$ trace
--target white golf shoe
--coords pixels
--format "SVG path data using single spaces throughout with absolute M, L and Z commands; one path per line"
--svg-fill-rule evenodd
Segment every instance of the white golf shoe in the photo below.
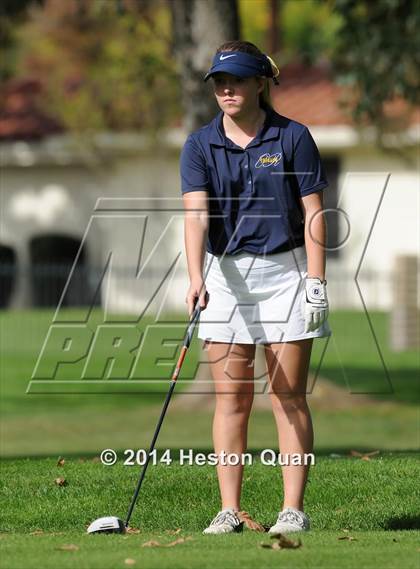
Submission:
M 241 532 L 243 529 L 243 522 L 241 522 L 236 514 L 235 510 L 229 508 L 219 512 L 211 522 L 209 526 L 201 533 L 206 534 L 217 534 L 235 532 Z
M 302 531 L 308 531 L 310 528 L 310 522 L 308 516 L 304 512 L 292 507 L 288 507 L 279 513 L 277 521 L 268 531 L 268 534 L 297 532 Z

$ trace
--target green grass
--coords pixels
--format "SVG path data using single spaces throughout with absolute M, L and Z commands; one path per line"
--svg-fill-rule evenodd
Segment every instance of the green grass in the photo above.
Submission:
M 76 455 L 81 452 L 97 456 L 103 448 L 111 448 L 121 451 L 127 448 L 148 448 L 154 432 L 163 403 L 163 395 L 159 405 L 124 410 L 116 405 L 112 413 L 98 410 L 81 409 L 78 413 L 53 410 L 45 414 L 28 415 L 23 421 L 21 417 L 11 417 L 3 420 L 3 427 L 1 431 L 1 447 L 3 456 L 15 457 L 22 456 L 62 456 Z M 315 435 L 315 447 L 318 452 L 345 452 L 351 448 L 367 450 L 406 450 L 419 448 L 419 412 L 414 406 L 389 405 L 373 406 L 331 411 L 312 411 Z M 171 402 L 161 430 L 158 441 L 162 448 L 203 448 L 210 450 L 212 446 L 212 412 L 199 410 L 176 411 Z M 248 448 L 278 448 L 277 435 L 273 413 L 254 409 L 251 414 L 248 431 Z
M 145 447 L 151 439 L 168 386 L 168 371 L 173 369 L 180 344 L 167 348 L 172 354 L 172 358 L 168 357 L 165 381 L 160 384 L 161 393 L 153 395 L 149 393 L 125 394 L 70 394 L 56 395 L 27 394 L 26 389 L 53 316 L 53 311 L 40 309 L 20 312 L 2 311 L 0 315 L 1 330 L 0 339 L 1 411 L 2 415 L 1 450 L 3 456 L 33 456 L 86 453 L 97 454 L 104 448 L 111 447 L 117 449 Z M 316 450 L 358 448 L 391 450 L 412 449 L 419 447 L 418 406 L 419 391 L 415 382 L 417 356 L 413 350 L 396 354 L 387 349 L 387 316 L 383 313 L 372 313 L 371 317 L 389 374 L 393 379 L 396 392 L 375 396 L 383 404 L 347 409 L 313 410 Z M 335 312 L 330 316 L 333 332 L 320 368 L 321 375 L 346 388 L 346 379 L 356 377 L 366 391 L 385 381 L 386 376 L 376 349 L 371 343 L 372 335 L 367 327 L 365 313 Z M 187 422 L 184 413 L 175 413 L 171 407 L 158 441 L 164 446 L 211 448 L 211 411 L 189 409 Z M 249 431 L 249 447 L 269 446 L 274 449 L 278 443 L 272 412 L 253 411 Z M 187 386 L 183 378 L 193 378 L 202 342 L 195 337 L 183 366 L 173 399 Z M 312 368 L 317 370 L 326 340 L 314 341 Z M 157 353 L 145 352 L 143 359 L 144 372 L 152 375 Z M 66 309 L 63 318 L 70 322 L 83 321 L 84 311 Z M 91 329 L 99 321 L 100 313 L 96 308 L 91 317 Z M 182 315 L 167 317 L 176 322 L 183 322 Z
M 382 312 L 369 312 L 372 329 L 364 312 L 346 311 L 333 311 L 329 318 L 330 325 L 333 332 L 320 371 L 321 375 L 355 393 L 367 393 L 381 400 L 397 401 L 417 406 L 420 402 L 420 391 L 418 387 L 418 379 L 420 367 L 419 352 L 413 349 L 400 352 L 394 352 L 390 349 L 389 340 L 389 314 Z M 312 360 L 312 364 L 320 359 L 322 346 L 315 342 L 314 356 Z
M 244 569 L 265 568 L 310 569 L 354 569 L 358 567 L 389 569 L 418 569 L 419 554 L 418 537 L 414 532 L 401 531 L 391 532 L 382 531 L 352 532 L 357 541 L 342 541 L 337 538 L 346 534 L 336 531 L 312 531 L 302 539 L 303 545 L 300 549 L 278 551 L 262 548 L 259 543 L 272 543 L 268 537 L 254 532 L 224 536 L 205 536 L 191 532 L 182 532 L 175 537 L 167 534 L 145 532 L 141 535 L 115 536 L 93 536 L 72 532 L 59 535 L 41 535 L 34 537 L 22 535 L 0 536 L 4 569 L 40 568 L 53 569 L 59 567 L 65 569 L 126 569 L 125 559 L 135 559 L 134 568 L 155 569 L 213 569 L 217 567 L 224 569 L 237 568 Z M 142 547 L 143 543 L 153 539 L 163 543 L 170 543 L 181 536 L 193 538 L 175 547 Z M 65 544 L 73 544 L 79 547 L 79 551 L 61 551 L 57 549 Z
M 176 363 L 186 325 L 185 315 L 167 315 L 168 328 L 162 323 L 151 335 L 142 352 L 140 364 L 137 368 L 142 378 L 152 380 L 150 384 L 143 383 L 137 396 L 120 393 L 116 400 L 112 394 L 79 393 L 63 395 L 42 395 L 24 396 L 53 317 L 53 311 L 39 309 L 19 312 L 0 311 L 1 340 L 2 412 L 7 414 L 24 415 L 56 409 L 114 409 L 116 403 L 127 408 L 156 403 L 167 390 L 167 384 Z M 312 370 L 318 369 L 321 375 L 355 393 L 370 393 L 379 399 L 410 404 L 420 404 L 420 393 L 416 380 L 419 369 L 419 354 L 414 350 L 395 353 L 390 350 L 388 339 L 388 314 L 381 312 L 373 312 L 369 314 L 373 329 L 373 334 L 364 312 L 333 311 L 329 319 L 333 332 L 323 358 L 325 340 L 315 341 L 311 363 Z M 126 378 L 134 359 L 129 358 L 112 369 L 107 362 L 108 346 L 105 341 L 96 345 L 94 362 L 89 368 L 97 377 L 116 378 Z M 194 377 L 202 342 L 195 337 L 183 366 L 178 391 L 183 390 Z M 82 358 L 79 362 L 62 364 L 58 368 L 54 379 L 66 379 L 70 382 L 81 378 L 86 358 Z M 61 316 L 63 321 L 71 323 L 84 322 L 85 314 L 82 310 L 64 309 Z M 101 310 L 94 309 L 88 321 L 89 330 L 94 331 L 101 320 Z M 144 318 L 139 325 L 139 334 L 153 324 L 151 318 Z M 57 357 L 53 351 L 44 358 L 47 364 L 55 361 Z M 156 396 L 149 391 L 160 391 Z M 100 390 L 104 382 L 98 381 Z M 81 388 L 76 384 L 75 391 Z
M 54 313 L 50 310 L 0 312 L 1 448 L 1 567 L 7 569 L 73 567 L 84 569 L 127 567 L 125 558 L 136 559 L 135 568 L 277 567 L 298 568 L 417 568 L 419 563 L 418 529 L 419 477 L 419 394 L 416 379 L 419 357 L 413 350 L 395 354 L 388 347 L 388 316 L 380 312 L 370 314 L 380 352 L 363 313 L 335 312 L 329 317 L 333 333 L 323 358 L 324 340 L 315 342 L 311 366 L 333 382 L 355 392 L 374 393 L 372 404 L 345 409 L 312 410 L 315 435 L 316 465 L 311 467 L 304 505 L 311 519 L 312 531 L 302 536 L 303 548 L 277 551 L 260 548 L 260 542 L 272 543 L 268 535 L 245 530 L 242 535 L 204 536 L 200 533 L 220 507 L 215 466 L 150 465 L 132 521 L 142 532 L 123 536 L 91 536 L 84 533 L 86 525 L 94 519 L 108 514 L 124 517 L 140 468 L 123 466 L 121 461 L 109 468 L 87 458 L 96 456 L 105 448 L 114 448 L 121 459 L 124 449 L 149 447 L 185 330 L 178 325 L 186 318 L 173 316 L 179 327 L 171 332 L 169 345 L 161 345 L 161 335 L 153 338 L 156 349 L 147 349 L 142 356 L 142 373 L 161 381 L 159 394 L 150 394 L 151 385 L 138 394 L 104 394 L 29 395 L 25 393 Z M 175 459 L 180 448 L 212 453 L 212 410 L 177 410 L 170 406 L 156 446 L 160 449 L 170 449 Z M 256 461 L 245 469 L 241 506 L 263 525 L 272 525 L 281 505 L 282 485 L 279 467 L 268 467 Z M 278 449 L 273 413 L 254 409 L 248 429 L 248 451 L 257 453 L 263 448 Z M 183 367 L 182 377 L 193 379 L 202 343 L 195 338 Z M 141 546 L 150 539 L 166 542 L 188 535 L 192 539 L 171 548 Z M 380 455 L 368 461 L 348 457 L 350 449 L 365 451 L 380 449 Z M 80 362 L 59 371 L 68 380 L 79 377 L 83 367 Z M 84 311 L 67 310 L 62 314 L 70 322 L 83 321 Z M 97 351 L 99 363 L 106 361 L 106 346 L 102 345 Z M 99 321 L 100 312 L 94 309 L 90 323 L 92 331 Z M 53 483 L 57 476 L 64 476 L 69 484 L 61 488 Z M 78 551 L 64 551 L 57 549 L 64 544 L 77 544 Z M 356 541 L 339 540 L 347 528 Z M 56 466 L 58 454 L 67 458 L 63 468 Z M 173 399 L 188 385 L 180 381 Z M 168 533 L 178 528 L 182 530 L 178 536 Z M 45 361 L 54 362 L 54 352 Z
M 167 321 L 174 323 L 168 335 L 168 329 L 159 324 L 159 328 L 151 334 L 142 352 L 139 369 L 143 378 L 156 380 L 154 384 L 141 384 L 138 395 L 119 393 L 116 400 L 112 393 L 100 394 L 86 391 L 79 393 L 80 385 L 75 383 L 74 394 L 26 394 L 27 389 L 46 338 L 54 315 L 53 311 L 39 309 L 24 311 L 0 311 L 0 373 L 2 386 L 1 408 L 3 415 L 23 416 L 47 413 L 52 409 L 65 411 L 86 409 L 91 410 L 112 411 L 116 405 L 127 408 L 153 404 L 159 401 L 168 388 L 168 382 L 175 367 L 187 324 L 186 315 L 166 315 Z M 126 378 L 134 361 L 135 353 L 114 370 L 109 370 L 108 355 L 108 346 L 99 342 L 95 349 L 92 367 L 97 376 L 111 379 L 115 376 L 119 378 Z M 55 387 L 54 380 L 66 380 L 70 383 L 81 378 L 85 362 L 84 358 L 74 363 L 61 364 L 57 368 L 57 373 L 51 381 L 51 390 Z M 186 378 L 194 379 L 200 341 L 195 338 L 189 356 L 185 361 L 182 372 L 184 381 L 179 383 L 178 392 L 187 386 Z M 61 319 L 71 325 L 84 322 L 85 314 L 83 310 L 63 309 Z M 89 330 L 93 332 L 101 322 L 102 314 L 99 309 L 94 309 L 87 323 Z M 47 366 L 54 367 L 58 357 L 55 350 L 46 350 L 44 360 Z M 153 322 L 151 318 L 146 318 L 140 323 L 137 344 L 141 335 Z M 166 345 L 162 345 L 162 340 L 168 336 L 172 339 Z M 123 316 L 119 315 L 114 319 L 123 320 Z M 103 381 L 97 381 L 102 389 Z
M 2 531 L 7 532 L 29 532 L 40 528 L 47 532 L 81 529 L 96 517 L 103 515 L 124 516 L 140 470 L 139 466 L 125 466 L 121 457 L 116 465 L 107 467 L 93 460 L 68 459 L 62 467 L 58 467 L 56 459 L 17 459 L 4 461 L 2 467 L 2 489 L 3 505 L 0 516 Z M 420 463 L 417 456 L 406 453 L 392 454 L 382 453 L 368 461 L 352 457 L 332 458 L 315 455 L 315 465 L 311 466 L 305 500 L 306 509 L 310 512 L 314 529 L 339 530 L 343 528 L 361 530 L 413 529 L 414 520 L 418 518 Z M 197 531 L 220 504 L 215 466 L 178 464 L 178 453 L 173 451 L 171 464 L 150 464 L 132 524 L 148 532 L 180 527 L 188 531 Z M 257 454 L 252 465 L 245 465 L 242 500 L 242 507 L 262 524 L 269 523 L 281 505 L 282 484 L 279 467 L 262 464 Z M 57 486 L 53 481 L 60 476 L 67 480 L 68 486 Z
M 125 536 L 85 535 L 85 527 L 95 518 L 104 515 L 115 515 L 124 518 L 138 475 L 138 467 L 124 467 L 121 462 L 110 468 L 91 461 L 69 460 L 60 468 L 53 459 L 13 460 L 3 462 L 1 528 L 2 568 L 63 567 L 124 567 L 124 558 L 134 558 L 140 567 L 276 567 L 280 564 L 287 567 L 395 567 L 414 568 L 418 562 L 418 515 L 420 462 L 409 454 L 382 454 L 368 461 L 352 458 L 334 459 L 316 456 L 316 465 L 311 467 L 304 507 L 311 519 L 312 531 L 301 535 L 303 547 L 296 550 L 273 551 L 261 548 L 260 543 L 273 543 L 268 535 L 245 529 L 242 534 L 223 536 L 203 536 L 201 532 L 218 509 L 219 499 L 215 467 L 182 465 L 174 461 L 171 465 L 150 465 L 131 524 L 140 529 L 140 533 Z M 275 520 L 281 504 L 282 487 L 279 467 L 264 466 L 257 458 L 252 464 L 245 467 L 242 500 L 242 508 L 263 525 L 271 525 Z M 187 535 L 193 538 L 172 548 L 142 548 L 142 544 L 151 539 L 166 543 Z M 75 544 L 80 548 L 76 551 L 62 551 L 57 548 L 64 544 Z M 57 476 L 65 477 L 69 485 L 60 487 L 53 483 Z M 355 537 L 356 541 L 338 540 L 344 535 Z M 179 535 L 171 535 L 169 531 L 181 528 Z M 36 530 L 43 530 L 41 534 L 29 535 Z

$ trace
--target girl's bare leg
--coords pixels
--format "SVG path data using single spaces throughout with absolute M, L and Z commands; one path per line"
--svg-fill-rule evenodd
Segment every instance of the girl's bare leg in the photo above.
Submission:
M 220 342 L 210 342 L 206 341 L 211 372 L 215 387 L 216 403 L 213 421 L 213 434 L 214 452 L 218 454 L 224 450 L 226 454 L 233 453 L 239 455 L 246 451 L 248 421 L 252 406 L 254 391 L 254 366 L 255 344 L 232 344 Z M 240 511 L 240 500 L 243 471 L 243 466 L 241 462 L 237 465 L 221 465 L 219 460 L 217 471 L 222 505 L 222 509 L 232 508 Z
M 266 344 L 264 345 L 270 385 L 270 396 L 274 415 L 277 427 L 280 451 L 282 455 L 296 453 L 313 453 L 313 428 L 311 416 L 306 397 L 307 381 L 313 338 L 291 342 Z M 304 493 L 310 464 L 304 465 L 302 456 L 302 464 L 296 465 L 281 465 L 284 486 L 283 509 L 290 506 L 303 511 L 304 503 Z

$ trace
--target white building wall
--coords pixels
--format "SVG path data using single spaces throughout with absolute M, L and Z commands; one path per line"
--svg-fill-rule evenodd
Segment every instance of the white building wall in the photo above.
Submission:
M 179 148 L 175 150 L 139 151 L 123 156 L 110 152 L 107 158 L 90 167 L 82 164 L 4 166 L 1 186 L 2 214 L 1 243 L 12 246 L 17 252 L 20 266 L 28 262 L 28 241 L 36 235 L 50 231 L 82 239 L 86 231 L 88 262 L 100 268 L 111 258 L 110 280 L 105 279 L 102 288 L 103 303 L 107 302 L 107 310 L 140 313 L 156 295 L 149 308 L 153 315 L 165 310 L 185 310 L 185 294 L 189 283 L 184 246 L 183 218 L 178 165 Z M 349 149 L 340 148 L 341 170 L 339 181 L 340 205 L 350 219 L 350 234 L 338 260 L 328 260 L 327 275 L 330 297 L 336 307 L 363 308 L 354 282 L 350 282 L 343 295 L 342 274 L 349 275 L 353 279 L 389 172 L 390 178 L 362 265 L 359 281 L 368 305 L 388 309 L 391 305 L 391 273 L 396 254 L 402 253 L 418 254 L 418 230 L 420 177 L 416 163 L 410 167 L 398 160 L 382 156 L 373 150 L 356 147 Z M 12 302 L 13 307 L 29 306 L 28 284 L 21 275 Z M 365 286 L 366 275 L 372 270 L 388 275 L 378 286 Z M 137 278 L 140 250 L 142 254 L 141 265 L 149 258 L 146 275 Z M 158 286 L 170 271 L 160 291 Z M 417 155 L 413 149 L 413 161 Z
M 11 301 L 11 308 L 30 307 L 31 299 L 28 279 L 29 253 L 29 243 L 32 238 L 47 233 L 55 233 L 82 240 L 98 190 L 98 183 L 90 171 L 83 167 L 29 166 L 31 167 L 15 167 L 3 169 L 1 184 L 1 227 L 0 242 L 13 248 L 17 255 L 18 268 L 17 281 Z M 97 261 L 99 242 L 87 242 L 87 261 L 92 263 Z
M 410 254 L 418 256 L 419 250 L 420 177 L 419 171 L 414 168 L 416 153 L 412 152 L 413 165 L 409 166 L 396 159 L 390 159 L 373 151 L 365 152 L 356 149 L 347 151 L 342 157 L 339 181 L 339 205 L 347 214 L 350 224 L 350 234 L 347 242 L 343 245 L 339 262 L 330 262 L 328 266 L 331 282 L 340 270 L 354 277 L 364 252 L 358 280 L 366 301 L 384 309 L 389 308 L 392 302 L 391 292 L 392 274 L 396 256 L 400 254 Z M 345 301 L 337 289 L 336 301 L 341 305 L 347 302 L 350 307 L 363 308 L 355 284 L 346 295 Z M 363 283 L 369 280 L 371 271 L 383 275 L 383 280 L 375 287 L 366 287 L 363 292 Z M 347 231 L 347 223 L 342 219 L 343 233 Z

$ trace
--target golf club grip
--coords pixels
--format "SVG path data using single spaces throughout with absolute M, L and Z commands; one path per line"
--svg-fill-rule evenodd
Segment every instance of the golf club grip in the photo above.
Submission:
M 199 316 L 201 312 L 201 307 L 199 304 L 199 297 L 196 297 L 194 304 L 194 308 L 187 331 L 184 341 L 184 347 L 188 348 L 192 339 L 196 323 L 197 323 Z M 208 292 L 206 291 L 205 297 L 208 298 Z
M 188 327 L 187 330 L 184 341 L 184 346 L 188 348 L 192 340 L 193 335 L 196 323 L 197 323 L 199 316 L 201 312 L 201 307 L 198 305 L 194 310 Z
M 176 384 L 176 380 L 178 376 L 187 351 L 193 336 L 195 326 L 198 320 L 199 315 L 201 311 L 201 306 L 197 306 L 198 298 L 195 303 L 195 309 L 189 324 L 184 342 L 171 382 L 170 388 L 167 394 L 154 436 L 151 443 L 145 464 L 144 465 L 134 493 L 126 518 L 125 525 L 127 529 L 142 484 L 151 455 L 154 449 L 155 444 L 173 392 Z

